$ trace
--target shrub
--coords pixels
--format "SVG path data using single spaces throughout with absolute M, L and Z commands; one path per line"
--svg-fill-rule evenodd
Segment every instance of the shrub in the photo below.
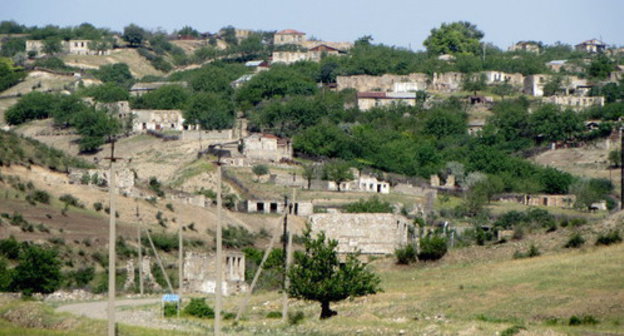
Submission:
M 54 250 L 46 249 L 35 245 L 31 245 L 26 247 L 22 248 L 19 258 L 19 264 L 15 268 L 15 275 L 13 283 L 14 289 L 20 291 L 25 295 L 29 296 L 35 293 L 50 293 L 58 289 L 61 283 L 61 264 Z
M 167 317 L 176 316 L 177 314 L 177 307 L 178 309 L 177 303 L 168 302 L 164 304 L 164 316 Z
M 585 243 L 585 239 L 578 233 L 576 233 L 572 235 L 568 241 L 564 246 L 566 248 L 577 248 L 584 244 Z
M 270 311 L 266 316 L 266 318 L 274 319 L 278 319 L 282 318 L 282 313 L 278 311 Z
M 85 207 L 79 202 L 78 198 L 77 198 L 70 194 L 65 194 L 61 196 L 60 195 L 59 200 L 64 203 L 67 206 L 81 207 L 80 208 Z
M 356 202 L 345 205 L 345 211 L 349 213 L 392 213 L 393 209 L 392 205 L 388 202 L 379 199 L 379 198 L 375 196 L 365 200 L 360 200 Z
M 513 256 L 515 258 L 513 259 L 528 258 L 535 257 L 541 255 L 541 253 L 537 247 L 533 244 L 531 244 L 529 248 L 526 252 L 516 251 Z
M 500 336 L 512 336 L 517 334 L 522 330 L 526 330 L 526 327 L 516 325 L 509 328 L 508 328 L 501 332 Z
M 152 177 L 149 178 L 149 188 L 156 193 L 158 197 L 164 197 L 164 191 L 161 190 L 162 186 L 160 182 L 159 182 L 157 178 L 152 176 Z
M 297 311 L 295 312 L 289 312 L 288 315 L 288 321 L 289 325 L 295 325 L 299 324 L 304 320 L 305 316 L 303 312 L 301 311 Z
M 188 305 L 184 309 L 185 314 L 201 318 L 214 318 L 214 311 L 211 307 L 207 305 L 204 298 L 192 298 Z
M 11 260 L 16 260 L 19 256 L 20 246 L 20 242 L 19 244 L 13 235 L 8 238 L 0 240 L 0 254 L 4 255 L 7 258 Z
M 174 212 L 174 208 L 172 204 L 171 203 L 167 203 L 166 206 L 166 208 L 172 212 Z
M 585 324 L 589 324 L 593 325 L 598 324 L 599 321 L 594 317 L 591 315 L 586 315 L 579 317 L 575 315 L 574 315 L 570 317 L 568 324 L 571 326 L 575 326 Z
M 397 264 L 401 264 L 406 265 L 416 261 L 417 257 L 417 255 L 416 250 L 413 245 L 410 244 L 403 247 L 399 248 L 395 250 L 395 256 L 397 260 Z
M 597 245 L 605 245 L 605 246 L 621 242 L 623 240 L 622 239 L 618 231 L 612 231 L 608 233 L 600 235 L 597 239 L 596 244 Z
M 96 202 L 93 204 L 94 210 L 98 212 L 102 210 L 103 208 L 103 204 L 100 202 Z
M 45 204 L 49 204 L 50 199 L 50 195 L 46 192 L 41 190 L 34 190 L 30 195 L 33 200 L 37 202 Z
M 445 255 L 447 251 L 447 238 L 440 236 L 429 236 L 421 239 L 420 246 L 420 251 L 418 254 L 418 259 L 425 261 L 433 261 L 441 259 Z
M 242 226 L 229 226 L 223 228 L 222 234 L 223 244 L 225 247 L 232 248 L 238 248 L 250 246 L 254 246 L 255 235 Z

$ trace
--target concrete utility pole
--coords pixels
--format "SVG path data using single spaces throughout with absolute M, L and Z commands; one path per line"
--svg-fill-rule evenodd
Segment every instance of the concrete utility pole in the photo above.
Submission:
M 139 209 L 138 204 L 136 208 L 137 226 L 137 233 L 138 255 L 138 265 L 139 279 L 139 283 L 140 295 L 144 295 L 143 277 L 142 248 L 141 233 L 141 229 Z
M 115 138 L 111 140 L 111 153 L 110 157 L 105 159 L 110 160 L 109 185 L 109 207 L 110 211 L 109 215 L 109 252 L 108 275 L 108 303 L 107 307 L 108 323 L 108 336 L 115 336 L 116 332 L 115 313 L 115 302 L 116 290 L 115 286 L 116 264 L 116 212 L 115 195 L 116 191 L 115 168 L 115 164 L 117 159 L 114 155 Z
M 284 251 L 286 260 L 285 264 L 284 275 L 285 276 L 283 292 L 283 303 L 282 320 L 284 323 L 287 321 L 288 311 L 288 292 L 290 285 L 290 280 L 288 276 L 289 267 L 292 261 L 292 231 L 287 231 L 287 243 L 286 248 Z M 285 223 L 289 211 L 294 215 L 295 211 L 296 198 L 296 189 L 293 189 L 292 200 L 291 202 L 285 210 Z
M 620 156 L 621 161 L 620 165 L 621 173 L 620 178 L 621 176 L 620 187 L 621 187 L 620 194 L 620 210 L 624 210 L 624 140 L 623 131 L 624 130 L 620 129 L 620 135 L 621 149 L 620 147 L 621 153 L 620 151 L 621 158 Z
M 222 300 L 222 288 L 223 274 L 222 265 L 223 261 L 222 240 L 222 220 L 221 216 L 222 206 L 222 190 L 221 186 L 222 174 L 220 160 L 217 163 L 217 211 L 216 254 L 216 281 L 215 292 L 216 300 L 215 305 L 214 336 L 221 336 L 221 322 Z

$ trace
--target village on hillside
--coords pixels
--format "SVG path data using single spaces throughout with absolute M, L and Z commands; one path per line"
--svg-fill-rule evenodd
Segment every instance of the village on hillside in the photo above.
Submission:
M 60 305 L 82 301 L 102 301 L 114 280 L 118 296 L 146 298 L 154 294 L 178 294 L 141 308 L 144 317 L 116 312 L 122 324 L 194 334 L 214 327 L 190 307 L 197 305 L 223 316 L 226 334 L 254 334 L 254 330 L 270 333 L 278 318 L 302 334 L 320 329 L 320 334 L 348 333 L 360 327 L 362 334 L 454 335 L 474 327 L 472 334 L 533 335 L 554 327 L 552 336 L 572 330 L 571 316 L 578 316 L 579 334 L 620 335 L 624 299 L 612 280 L 623 275 L 621 266 L 611 266 L 604 290 L 592 302 L 556 291 L 539 294 L 558 302 L 494 315 L 491 303 L 481 301 L 474 314 L 461 313 L 472 307 L 443 296 L 440 304 L 420 303 L 394 309 L 395 302 L 448 291 L 474 294 L 485 268 L 460 274 L 470 262 L 496 263 L 505 272 L 524 271 L 533 256 L 573 262 L 602 253 L 593 247 L 622 242 L 622 122 L 624 115 L 624 48 L 589 36 L 575 45 L 520 41 L 503 50 L 483 40 L 484 33 L 468 22 L 445 23 L 432 29 L 422 52 L 378 44 L 368 35 L 351 42 L 322 40 L 292 28 L 266 31 L 225 27 L 212 34 L 186 26 L 170 33 L 130 24 L 120 33 L 88 24 L 72 27 L 27 27 L 13 21 L 0 22 L 0 270 L 14 278 L 0 277 L 0 289 Z M 34 278 L 37 286 L 21 281 L 22 258 L 33 247 L 54 250 L 55 281 Z M 319 245 L 314 236 L 335 242 L 327 263 L 334 263 L 334 281 L 354 281 L 325 286 L 324 279 L 306 279 L 321 265 L 305 257 Z M 528 299 L 520 282 L 503 291 L 517 302 Z M 24 327 L 0 308 L 0 327 Z M 372 304 L 365 321 L 350 320 L 364 304 Z M 408 332 L 432 323 L 449 332 Z M 326 330 L 315 324 L 331 317 L 343 321 Z M 431 277 L 414 286 L 415 270 Z M 108 222 L 117 226 L 114 245 L 109 237 Z M 282 312 L 282 301 L 301 317 Z M 460 41 L 448 42 L 445 34 L 459 34 Z M 326 291 L 343 289 L 328 300 Z M 110 262 L 112 244 L 117 258 Z M 590 292 L 592 286 L 574 285 Z

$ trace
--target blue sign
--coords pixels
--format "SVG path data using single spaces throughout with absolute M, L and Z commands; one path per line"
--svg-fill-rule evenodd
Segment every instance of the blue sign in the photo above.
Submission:
M 179 302 L 180 300 L 180 296 L 176 294 L 165 294 L 164 296 L 163 294 L 162 301 L 165 302 Z

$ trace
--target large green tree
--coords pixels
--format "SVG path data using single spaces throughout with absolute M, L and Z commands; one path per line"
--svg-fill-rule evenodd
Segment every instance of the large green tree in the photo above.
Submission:
M 34 245 L 22 247 L 22 251 L 20 252 L 19 263 L 14 270 L 13 285 L 15 290 L 19 291 L 26 295 L 31 295 L 34 293 L 49 293 L 53 292 L 60 287 L 62 278 L 61 269 L 61 264 L 55 251 Z
M 147 34 L 144 29 L 134 24 L 130 24 L 124 28 L 124 32 L 122 36 L 123 39 L 133 46 L 137 46 L 141 45 L 146 38 Z
M 288 274 L 291 282 L 288 292 L 289 297 L 320 302 L 321 308 L 321 319 L 328 318 L 338 313 L 330 309 L 330 303 L 340 301 L 350 297 L 357 297 L 377 293 L 379 289 L 380 278 L 372 272 L 354 255 L 347 255 L 346 262 L 341 263 L 337 254 L 338 241 L 327 239 L 323 231 L 313 238 L 309 229 L 304 234 L 304 252 L 295 254 L 295 262 Z
M 336 184 L 337 191 L 341 192 L 341 183 L 354 179 L 349 163 L 344 161 L 338 160 L 333 160 L 335 161 L 327 162 L 323 167 L 323 177 L 325 180 L 332 181 Z
M 436 55 L 445 54 L 474 54 L 478 53 L 480 45 L 480 41 L 485 34 L 474 25 L 465 21 L 460 21 L 451 23 L 444 23 L 438 28 L 432 29 L 430 35 L 423 43 L 429 53 Z
M 234 111 L 232 103 L 228 100 L 217 94 L 213 93 L 197 93 L 190 99 L 186 108 L 183 112 L 187 124 L 198 124 L 204 129 L 224 129 L 232 127 L 234 120 Z

